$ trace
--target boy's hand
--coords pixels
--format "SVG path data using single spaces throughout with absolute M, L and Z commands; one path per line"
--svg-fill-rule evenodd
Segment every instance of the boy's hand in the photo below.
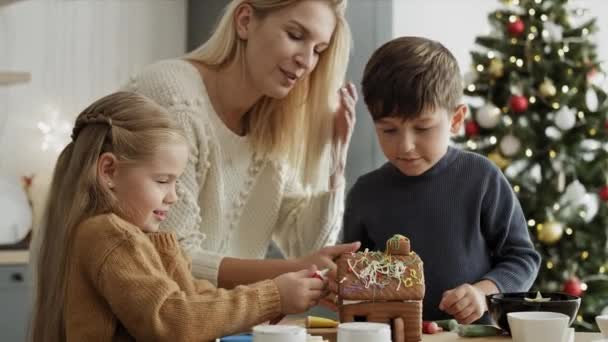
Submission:
M 485 296 L 486 295 L 481 289 L 474 285 L 468 284 L 464 284 L 452 289 L 444 292 L 441 301 L 439 305 L 439 309 L 451 315 L 461 324 L 470 324 L 482 317 L 482 316 L 487 309 Z

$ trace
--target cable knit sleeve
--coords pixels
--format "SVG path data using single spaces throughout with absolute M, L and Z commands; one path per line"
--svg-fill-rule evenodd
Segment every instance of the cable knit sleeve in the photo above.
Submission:
M 172 207 L 167 220 L 163 222 L 162 229 L 174 231 L 182 247 L 193 259 L 193 273 L 196 277 L 209 280 L 216 285 L 218 271 L 223 255 L 202 248 L 201 243 L 207 237 L 201 230 L 201 218 L 203 214 L 198 198 L 210 167 L 209 154 L 210 145 L 208 132 L 203 119 L 201 95 L 202 91 L 199 77 L 188 63 L 183 61 L 169 60 L 159 62 L 147 67 L 136 77 L 132 77 L 130 81 L 123 89 L 136 92 L 148 97 L 167 109 L 181 126 L 186 136 L 189 146 L 189 158 L 184 172 L 177 185 L 178 200 Z
M 344 208 L 344 182 L 338 182 L 342 184 L 336 189 L 314 193 L 299 186 L 297 182 L 290 181 L 289 170 L 286 166 L 281 166 L 278 171 L 286 183 L 284 187 L 285 191 L 280 208 L 278 222 L 272 238 L 287 257 L 299 257 L 313 252 L 324 246 L 335 244 L 341 227 Z
M 273 281 L 265 281 L 249 286 L 240 286 L 232 290 L 218 289 L 209 285 L 197 284 L 197 293 L 189 294 L 180 289 L 179 285 L 164 273 L 162 263 L 152 245 L 129 239 L 125 239 L 108 253 L 100 267 L 94 280 L 99 293 L 106 301 L 122 324 L 136 340 L 151 341 L 211 341 L 218 337 L 243 331 L 252 326 L 273 318 L 280 313 L 280 296 Z

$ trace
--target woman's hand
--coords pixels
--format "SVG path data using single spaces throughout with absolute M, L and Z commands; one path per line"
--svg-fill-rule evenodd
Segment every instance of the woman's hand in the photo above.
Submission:
M 347 244 L 341 244 L 333 246 L 327 246 L 310 255 L 297 260 L 301 268 L 302 267 L 307 267 L 310 265 L 315 265 L 319 270 L 328 269 L 326 276 L 328 282 L 326 292 L 321 300 L 322 305 L 332 310 L 336 311 L 335 299 L 338 291 L 337 268 L 335 260 L 343 254 L 355 252 L 360 248 L 361 244 L 359 241 Z
M 338 108 L 334 114 L 333 150 L 334 164 L 335 170 L 333 174 L 339 173 L 340 175 L 343 173 L 347 155 L 348 149 L 356 121 L 356 113 L 355 109 L 358 98 L 356 87 L 350 82 L 339 89 L 340 102 Z

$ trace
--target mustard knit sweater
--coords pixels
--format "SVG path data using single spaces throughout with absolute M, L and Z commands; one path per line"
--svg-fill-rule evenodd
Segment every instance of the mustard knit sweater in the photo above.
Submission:
M 131 340 L 148 341 L 212 341 L 216 338 L 246 330 L 252 326 L 273 318 L 280 314 L 281 305 L 278 289 L 273 281 L 267 280 L 248 286 L 240 286 L 232 290 L 218 289 L 206 280 L 197 280 L 192 277 L 190 262 L 185 258 L 173 233 L 163 232 L 147 233 L 111 213 L 91 218 L 80 224 L 71 245 L 68 277 L 68 287 L 64 313 L 67 341 L 127 341 Z

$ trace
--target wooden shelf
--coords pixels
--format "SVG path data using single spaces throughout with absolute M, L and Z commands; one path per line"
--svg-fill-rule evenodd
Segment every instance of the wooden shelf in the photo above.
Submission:
M 28 72 L 3 71 L 2 71 L 0 71 L 0 86 L 4 86 L 13 84 L 26 83 L 31 80 L 31 74 Z
M 21 264 L 27 264 L 29 261 L 29 250 L 0 250 L 0 265 Z

